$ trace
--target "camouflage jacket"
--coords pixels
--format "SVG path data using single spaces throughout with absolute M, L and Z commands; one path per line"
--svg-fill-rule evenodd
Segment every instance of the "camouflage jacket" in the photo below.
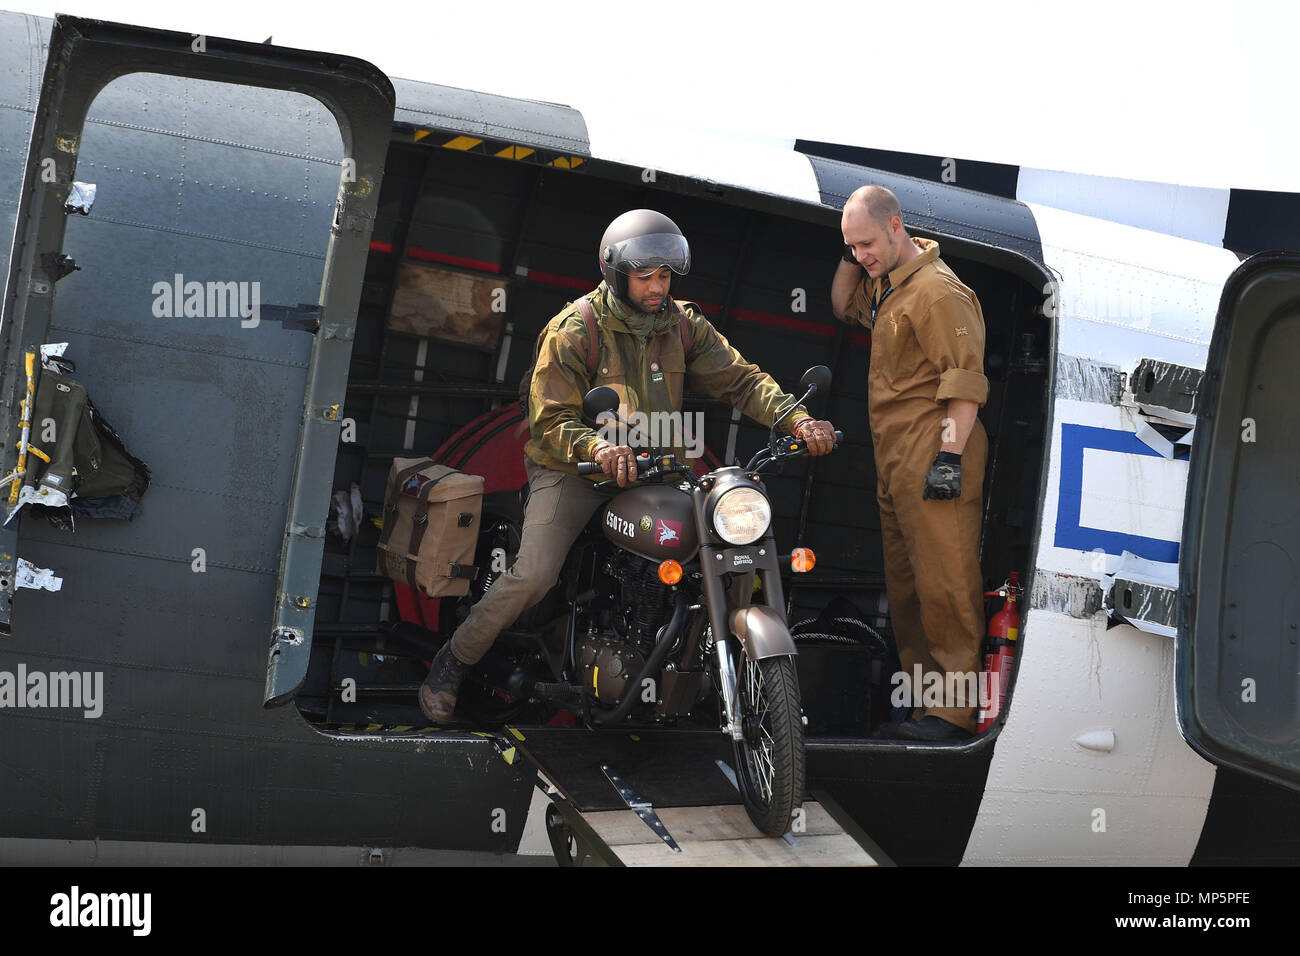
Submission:
M 582 399 L 589 389 L 605 384 L 618 392 L 625 421 L 631 413 L 680 413 L 684 391 L 698 392 L 725 402 L 767 427 L 782 407 L 793 400 L 768 374 L 745 360 L 709 322 L 700 308 L 690 301 L 670 300 L 685 314 L 690 331 L 690 353 L 684 354 L 678 313 L 673 307 L 654 317 L 645 333 L 638 336 L 615 313 L 606 298 L 612 295 L 603 281 L 590 296 L 599 334 L 599 356 L 594 377 L 587 379 L 587 329 L 578 307 L 572 303 L 550 321 L 537 358 L 529 399 L 530 438 L 525 449 L 527 456 L 544 467 L 576 474 L 576 462 L 592 460 L 592 452 L 604 435 L 582 420 Z M 811 417 L 801 405 L 781 425 L 789 433 L 798 421 Z M 665 449 L 671 448 L 681 461 L 689 461 L 682 443 L 662 442 Z

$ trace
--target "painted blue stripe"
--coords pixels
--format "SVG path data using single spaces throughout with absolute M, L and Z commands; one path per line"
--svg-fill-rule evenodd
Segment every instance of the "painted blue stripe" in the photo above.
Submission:
M 1080 522 L 1084 452 L 1086 448 L 1155 457 L 1162 457 L 1130 432 L 1068 423 L 1061 426 L 1061 472 L 1059 486 L 1057 519 L 1054 543 L 1057 547 L 1086 551 L 1102 550 L 1117 557 L 1125 550 L 1145 559 L 1172 563 L 1178 561 L 1180 542 L 1081 526 Z M 1188 456 L 1185 452 L 1177 457 L 1185 461 Z

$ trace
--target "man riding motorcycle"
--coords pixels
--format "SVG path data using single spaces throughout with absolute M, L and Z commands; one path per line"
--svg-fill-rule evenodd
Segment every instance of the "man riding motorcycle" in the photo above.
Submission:
M 674 300 L 668 295 L 672 274 L 687 275 L 691 263 L 688 243 L 674 221 L 656 211 L 641 209 L 624 213 L 608 225 L 597 252 L 604 280 L 586 297 L 595 320 L 597 357 L 588 375 L 591 334 L 581 306 L 572 303 L 553 319 L 539 350 L 528 401 L 529 440 L 524 451 L 529 490 L 518 554 L 511 569 L 499 577 L 439 652 L 419 693 L 420 709 L 436 724 L 450 720 L 464 675 L 489 649 L 499 633 L 545 596 L 557 580 L 567 552 L 597 507 L 609 498 L 592 484 L 607 476 L 623 487 L 637 479 L 633 447 L 608 441 L 582 419 L 582 397 L 592 388 L 605 384 L 619 393 L 625 419 L 635 412 L 680 414 L 685 389 L 721 399 L 767 427 L 792 399 L 765 373 L 745 360 L 710 323 L 695 303 Z M 827 454 L 834 448 L 834 428 L 797 407 L 781 426 L 805 442 L 811 455 Z M 578 477 L 577 462 L 597 461 L 604 475 Z

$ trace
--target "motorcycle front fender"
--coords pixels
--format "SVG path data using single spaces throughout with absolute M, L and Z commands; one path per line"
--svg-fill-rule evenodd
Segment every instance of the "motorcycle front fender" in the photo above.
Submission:
M 731 614 L 729 622 L 732 634 L 739 640 L 748 658 L 755 661 L 776 656 L 797 655 L 797 650 L 786 623 L 775 609 L 761 604 L 735 609 Z

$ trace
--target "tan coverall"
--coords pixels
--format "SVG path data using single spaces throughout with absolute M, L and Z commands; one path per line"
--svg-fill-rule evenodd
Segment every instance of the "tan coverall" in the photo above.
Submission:
M 948 399 L 965 399 L 984 405 L 989 391 L 983 364 L 985 329 L 978 299 L 939 258 L 939 245 L 930 239 L 912 239 L 923 253 L 878 280 L 864 273 L 844 317 L 872 328 L 868 408 L 876 458 L 887 593 L 902 669 L 910 686 L 916 663 L 924 674 L 978 674 L 981 668 L 979 648 L 985 630 L 982 577 L 978 558 L 982 513 L 982 489 L 987 453 L 987 436 L 977 417 L 962 453 L 962 494 L 955 500 L 922 499 L 926 476 L 941 446 Z M 973 733 L 976 728 L 976 700 L 969 706 L 920 707 L 923 688 L 912 686 L 915 719 L 934 715 Z M 872 324 L 872 303 L 879 309 Z
M 770 425 L 778 411 L 792 400 L 769 375 L 745 360 L 711 324 L 696 304 L 674 299 L 688 320 L 690 349 L 684 352 L 677 314 L 670 309 L 661 314 L 633 312 L 601 283 L 591 298 L 599 336 L 599 363 L 589 382 L 586 365 L 587 332 L 577 305 L 570 305 L 552 320 L 534 369 L 529 402 L 530 439 L 524 450 L 529 493 L 519 551 L 512 567 L 494 582 L 451 638 L 451 650 L 462 663 L 475 664 L 491 646 L 500 632 L 546 595 L 557 579 L 570 548 L 598 506 L 611 498 L 593 486 L 606 476 L 578 477 L 576 462 L 588 461 L 601 436 L 582 420 L 581 400 L 589 389 L 603 384 L 615 389 L 628 412 L 680 412 L 684 390 L 702 393 L 726 402 L 764 425 Z M 811 417 L 801 405 L 782 422 L 781 429 L 789 434 L 797 422 Z M 688 461 L 683 448 L 674 449 L 679 460 Z

